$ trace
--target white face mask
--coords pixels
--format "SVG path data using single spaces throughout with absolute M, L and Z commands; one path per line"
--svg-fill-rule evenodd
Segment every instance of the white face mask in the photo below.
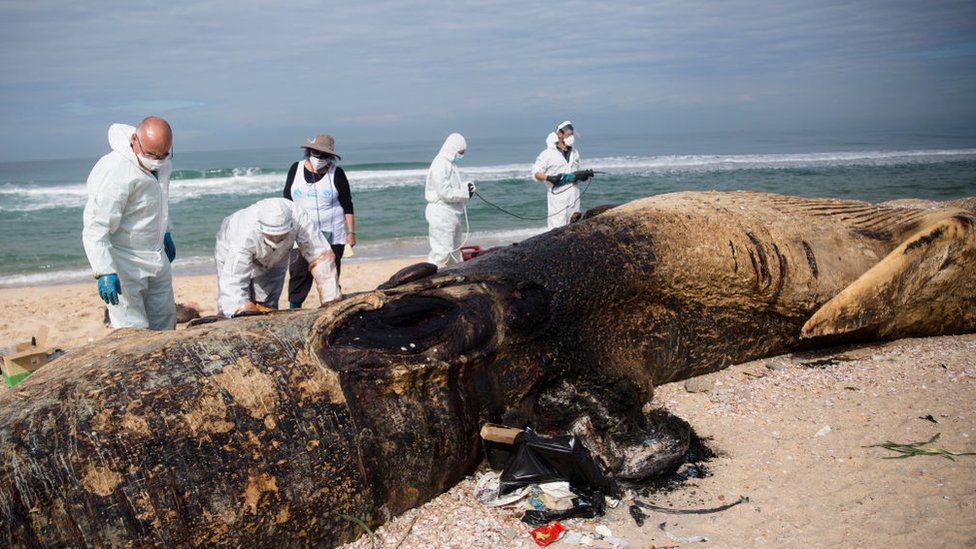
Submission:
M 315 172 L 319 171 L 330 164 L 330 160 L 326 158 L 315 157 L 316 156 L 309 156 L 309 161 Z
M 575 141 L 574 135 L 569 135 L 563 139 L 563 141 L 567 146 L 571 147 L 574 145 Z
M 137 155 L 138 159 L 142 165 L 146 168 L 151 171 L 157 171 L 166 164 L 169 158 L 161 160 L 152 158 L 142 154 Z
M 277 249 L 281 244 L 281 242 L 275 242 L 270 239 L 266 237 L 263 239 L 265 243 L 266 244 L 273 250 Z

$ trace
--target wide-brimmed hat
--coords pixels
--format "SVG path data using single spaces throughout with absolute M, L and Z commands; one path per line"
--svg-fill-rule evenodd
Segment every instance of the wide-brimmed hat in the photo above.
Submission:
M 314 150 L 332 155 L 338 159 L 342 159 L 334 150 L 335 139 L 331 135 L 323 134 L 319 134 L 313 139 L 307 139 L 305 144 L 299 147 L 302 148 Z

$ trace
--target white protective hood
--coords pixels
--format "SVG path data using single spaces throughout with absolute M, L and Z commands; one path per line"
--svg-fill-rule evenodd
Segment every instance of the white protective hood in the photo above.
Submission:
M 293 203 L 281 200 L 263 200 L 257 203 L 258 208 L 257 217 L 257 228 L 260 233 L 271 235 L 281 235 L 290 233 L 294 230 L 293 213 Z
M 447 137 L 438 154 L 438 156 L 446 159 L 452 163 L 456 154 L 461 150 L 466 150 L 467 147 L 465 138 L 460 133 L 452 133 Z
M 141 168 L 134 152 L 131 146 L 131 136 L 135 133 L 136 128 L 127 124 L 115 123 L 110 126 L 108 132 L 108 139 L 110 147 L 115 151 L 121 154 L 127 159 Z
M 550 132 L 545 141 L 546 145 L 546 149 L 557 149 L 558 135 L 554 132 Z

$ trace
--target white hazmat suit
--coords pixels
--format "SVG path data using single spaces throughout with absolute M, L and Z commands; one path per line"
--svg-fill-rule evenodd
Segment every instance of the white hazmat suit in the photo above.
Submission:
M 425 198 L 428 203 L 425 213 L 429 226 L 429 240 L 431 249 L 427 260 L 441 268 L 461 261 L 461 255 L 458 249 L 462 242 L 461 218 L 470 197 L 467 182 L 462 183 L 458 169 L 454 160 L 457 153 L 466 149 L 466 142 L 463 136 L 457 133 L 452 133 L 447 137 L 438 154 L 432 162 L 426 179 Z
M 243 308 L 248 301 L 275 309 L 283 287 L 291 250 L 294 244 L 309 263 L 322 304 L 336 299 L 340 296 L 333 251 L 323 235 L 316 230 L 310 215 L 285 198 L 269 198 L 234 213 L 224 219 L 216 236 L 215 257 L 218 275 L 218 312 L 225 316 L 232 316 Z M 266 235 L 287 236 L 277 244 L 268 239 Z
M 570 183 L 555 187 L 550 182 L 544 181 L 547 188 L 547 201 L 548 209 L 547 228 L 551 229 L 568 225 L 573 214 L 580 210 L 580 191 L 577 183 Z M 546 176 L 563 174 L 580 170 L 580 156 L 575 146 L 571 149 L 568 160 L 556 146 L 558 139 L 554 131 L 546 138 L 546 149 L 540 153 L 535 162 L 532 171 L 532 178 L 537 173 L 542 173 Z
M 171 230 L 168 214 L 168 191 L 172 165 L 168 161 L 156 172 L 147 171 L 139 163 L 129 141 L 136 128 L 123 124 L 113 124 L 109 129 L 108 138 L 112 151 L 101 158 L 92 169 L 87 181 L 88 199 L 84 210 L 82 239 L 85 251 L 96 278 L 108 274 L 117 274 L 121 289 L 118 305 L 107 305 L 113 328 L 130 327 L 156 329 L 175 329 L 176 313 L 172 282 L 171 265 L 163 249 L 164 234 Z

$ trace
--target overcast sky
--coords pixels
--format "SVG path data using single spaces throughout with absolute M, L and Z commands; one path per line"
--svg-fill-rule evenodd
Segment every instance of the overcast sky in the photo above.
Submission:
M 453 2 L 253 2 L 246 0 L 150 3 L 136 2 L 87 2 L 3 1 L 0 13 L 0 160 L 98 155 L 105 150 L 106 125 L 118 121 L 135 122 L 149 114 L 163 115 L 172 122 L 181 151 L 289 146 L 304 137 L 325 130 L 348 142 L 407 140 L 442 136 L 449 130 L 494 137 L 547 128 L 566 117 L 596 133 L 606 133 L 882 129 L 933 131 L 976 126 L 976 1 L 757 0 L 753 1 Z

